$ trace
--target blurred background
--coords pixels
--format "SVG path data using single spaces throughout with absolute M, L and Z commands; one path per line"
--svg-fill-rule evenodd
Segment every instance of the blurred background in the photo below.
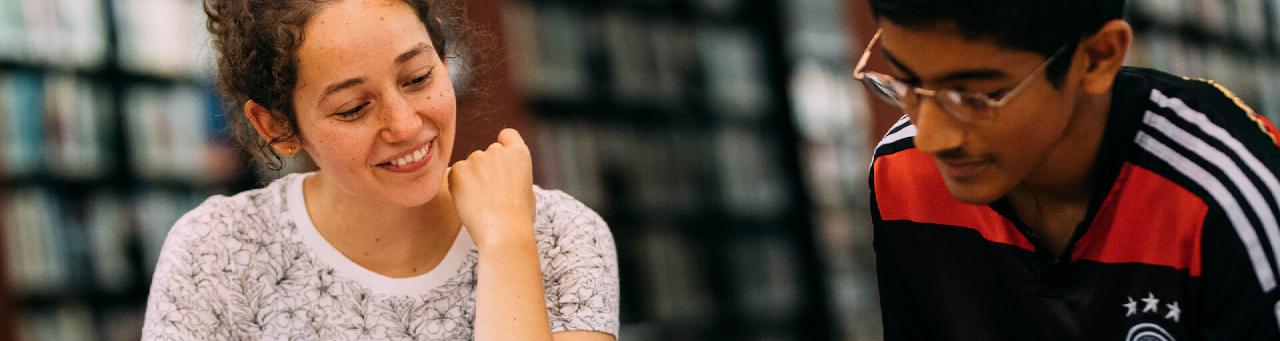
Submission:
M 874 100 L 850 76 L 852 65 L 875 28 L 865 0 L 639 0 L 617 1 L 537 0 L 470 0 L 471 23 L 494 33 L 499 45 L 492 53 L 463 57 L 493 72 L 454 75 L 456 83 L 483 82 L 489 93 L 479 105 L 462 92 L 458 157 L 490 142 L 500 127 L 519 127 L 533 145 L 537 183 L 569 192 L 603 215 L 617 239 L 622 284 L 622 335 L 625 340 L 879 340 L 880 336 L 874 260 L 867 214 L 866 173 L 872 146 L 898 114 Z M 225 120 L 212 87 L 212 57 L 199 0 L 0 0 L 0 340 L 138 340 L 151 272 L 166 231 L 179 216 L 211 195 L 237 193 L 268 181 L 224 135 Z M 1220 81 L 1274 121 L 1280 110 L 1280 0 L 1130 0 L 1130 17 L 1138 32 L 1129 63 Z

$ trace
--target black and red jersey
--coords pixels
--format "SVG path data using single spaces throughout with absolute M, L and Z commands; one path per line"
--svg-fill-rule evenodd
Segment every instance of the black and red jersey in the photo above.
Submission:
M 871 178 L 873 224 L 886 340 L 1280 340 L 1280 292 L 1277 288 L 1280 259 L 1280 155 L 1274 127 L 1223 87 L 1210 81 L 1183 78 L 1148 69 L 1124 68 L 1115 81 L 1111 108 L 1096 166 L 1097 181 L 1085 218 L 1062 254 L 1053 254 L 1041 246 L 1036 234 L 1020 221 L 1004 198 L 985 206 L 962 203 L 949 194 L 932 157 L 914 148 L 915 128 L 905 118 L 895 125 L 876 149 Z

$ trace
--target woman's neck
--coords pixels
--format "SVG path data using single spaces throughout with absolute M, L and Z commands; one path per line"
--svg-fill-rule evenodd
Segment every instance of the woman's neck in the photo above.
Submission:
M 433 200 L 421 206 L 407 207 L 364 200 L 336 186 L 321 171 L 304 179 L 303 189 L 307 210 L 320 234 L 343 255 L 357 264 L 374 272 L 391 277 L 409 277 L 425 273 L 436 267 L 448 252 L 460 229 L 460 223 L 453 208 L 452 198 L 445 185 Z

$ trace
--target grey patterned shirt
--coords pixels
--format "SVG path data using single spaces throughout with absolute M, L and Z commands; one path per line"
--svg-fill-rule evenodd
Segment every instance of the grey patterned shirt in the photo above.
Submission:
M 406 278 L 392 278 L 369 271 L 342 255 L 318 233 L 306 212 L 301 183 L 305 175 L 293 174 L 260 188 L 229 197 L 214 196 L 178 220 L 165 240 L 150 290 L 143 332 L 143 340 L 471 340 L 475 308 L 477 250 L 463 228 L 442 262 L 427 274 Z M 619 304 L 616 252 L 610 230 L 598 215 L 566 193 L 535 188 L 537 205 L 535 229 L 552 331 L 598 331 L 617 335 Z

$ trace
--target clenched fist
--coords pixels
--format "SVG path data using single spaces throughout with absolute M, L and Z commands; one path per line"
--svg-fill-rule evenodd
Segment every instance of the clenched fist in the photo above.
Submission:
M 475 151 L 464 160 L 455 163 L 448 174 L 448 184 L 458 216 L 478 248 L 484 249 L 488 245 L 516 241 L 532 241 L 535 210 L 535 200 L 532 188 L 532 171 L 530 151 L 519 133 L 512 129 L 504 129 L 499 134 L 498 141 L 482 151 Z

